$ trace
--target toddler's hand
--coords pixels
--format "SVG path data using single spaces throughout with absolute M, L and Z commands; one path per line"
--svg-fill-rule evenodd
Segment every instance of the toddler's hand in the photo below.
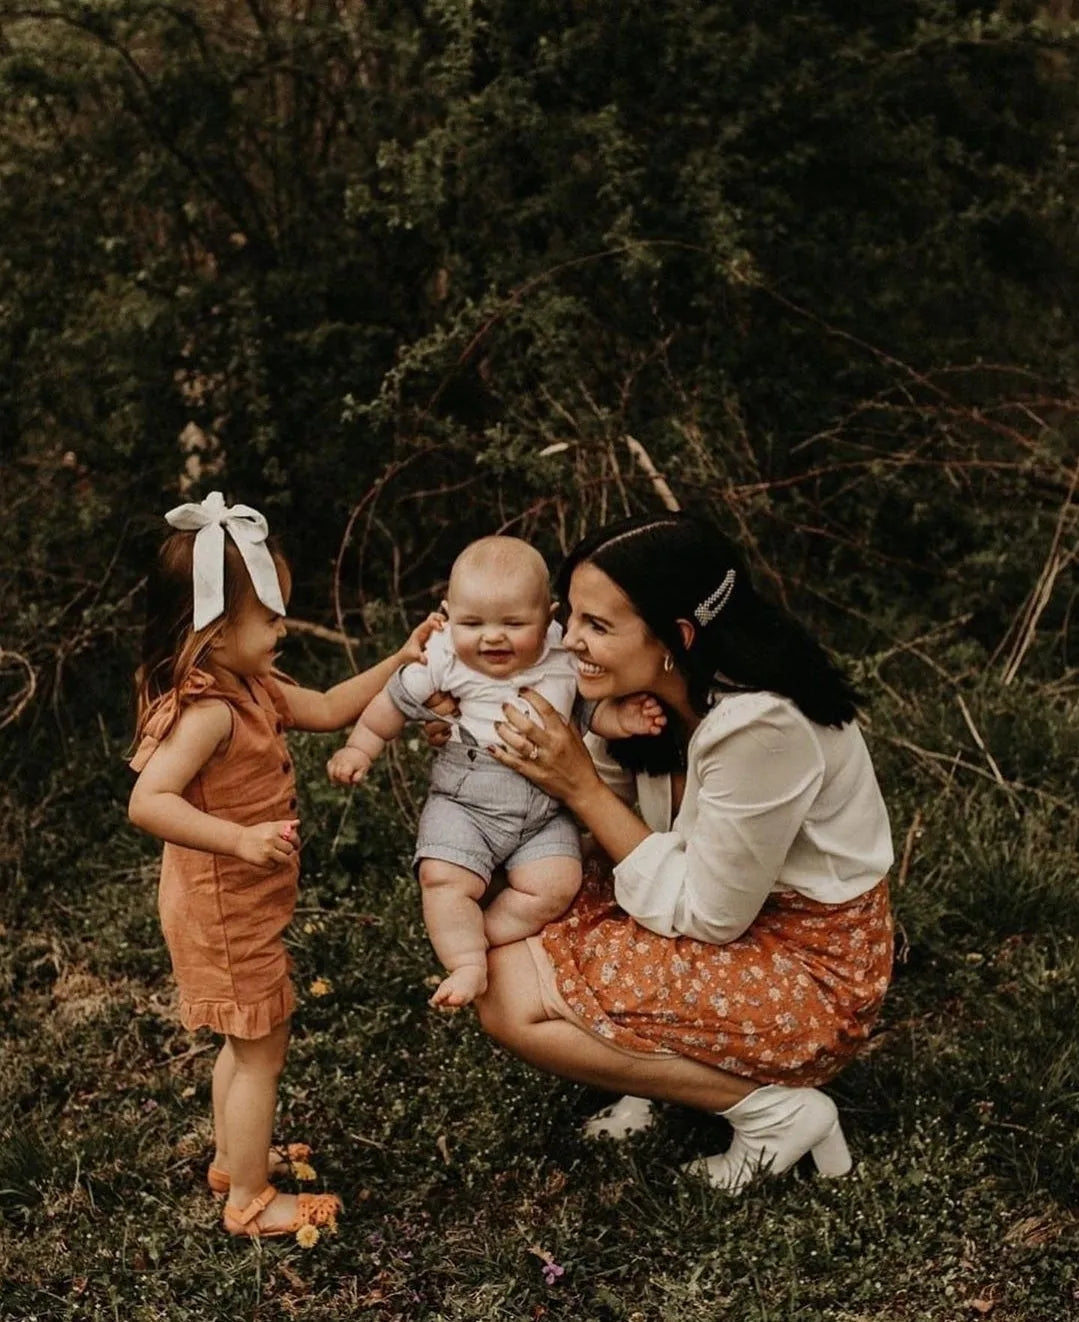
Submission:
M 346 786 L 358 783 L 364 779 L 372 764 L 370 757 L 359 748 L 345 745 L 336 752 L 327 763 L 327 772 L 330 780 L 337 784 Z
M 299 850 L 298 819 L 266 822 L 242 828 L 236 851 L 238 857 L 254 866 L 269 869 L 287 861 Z
M 668 720 L 659 701 L 649 693 L 637 693 L 617 700 L 614 704 L 616 718 L 626 738 L 637 735 L 659 735 Z
M 440 612 L 432 612 L 410 635 L 398 654 L 401 664 L 415 663 L 426 664 L 425 646 L 432 633 L 441 630 L 447 621 Z

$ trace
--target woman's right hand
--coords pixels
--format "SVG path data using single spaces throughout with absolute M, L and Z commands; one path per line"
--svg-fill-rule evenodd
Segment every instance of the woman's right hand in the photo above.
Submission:
M 432 713 L 432 717 L 443 716 L 457 717 L 460 713 L 456 699 L 450 694 L 436 690 L 424 704 Z M 440 748 L 448 742 L 452 733 L 452 725 L 433 719 L 423 725 L 423 734 L 432 748 Z
M 519 691 L 536 714 L 535 720 L 513 704 L 503 704 L 503 719 L 495 727 L 503 743 L 488 750 L 499 762 L 519 772 L 552 797 L 560 800 L 575 811 L 578 799 L 602 785 L 591 756 L 576 726 L 566 721 L 547 699 L 533 689 L 526 688 Z
M 298 819 L 290 819 L 262 823 L 241 828 L 235 855 L 252 866 L 269 869 L 286 862 L 299 850 Z

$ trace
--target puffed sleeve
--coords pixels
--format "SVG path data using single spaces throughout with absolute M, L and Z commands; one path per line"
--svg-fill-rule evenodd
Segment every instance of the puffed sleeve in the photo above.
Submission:
M 647 929 L 665 935 L 685 935 L 721 945 L 737 938 L 750 926 L 775 884 L 780 869 L 823 781 L 825 759 L 808 723 L 790 704 L 770 694 L 751 694 L 726 703 L 703 722 L 691 753 L 698 783 L 694 813 L 685 803 L 672 831 L 651 834 L 615 868 L 615 894 L 619 904 Z
M 184 679 L 178 689 L 170 690 L 155 700 L 143 724 L 138 745 L 129 760 L 130 767 L 136 772 L 142 771 L 156 750 L 166 739 L 176 724 L 185 706 L 201 697 L 214 697 L 217 693 L 214 678 L 207 672 L 193 668 Z

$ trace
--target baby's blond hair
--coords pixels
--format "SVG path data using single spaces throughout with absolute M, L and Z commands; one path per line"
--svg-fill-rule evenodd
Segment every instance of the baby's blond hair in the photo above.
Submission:
M 535 600 L 547 607 L 550 603 L 550 589 L 547 565 L 538 551 L 522 539 L 504 535 L 490 535 L 472 542 L 458 555 L 451 568 L 447 596 L 452 596 L 455 583 L 462 575 L 476 572 L 493 574 L 502 580 L 514 577 L 530 581 L 529 585 L 535 594 Z

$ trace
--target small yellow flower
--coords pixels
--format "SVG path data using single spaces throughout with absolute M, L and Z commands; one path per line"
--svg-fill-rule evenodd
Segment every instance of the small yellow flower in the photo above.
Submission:
M 313 1248 L 318 1243 L 320 1236 L 319 1230 L 314 1225 L 303 1225 L 296 1232 L 295 1238 L 300 1247 L 307 1249 Z
M 309 993 L 315 997 L 323 997 L 329 995 L 332 991 L 332 985 L 329 980 L 320 977 L 312 981 L 309 987 Z
M 306 1162 L 302 1161 L 295 1161 L 290 1164 L 291 1173 L 297 1181 L 313 1181 L 317 1178 L 317 1174 L 314 1168 Z

